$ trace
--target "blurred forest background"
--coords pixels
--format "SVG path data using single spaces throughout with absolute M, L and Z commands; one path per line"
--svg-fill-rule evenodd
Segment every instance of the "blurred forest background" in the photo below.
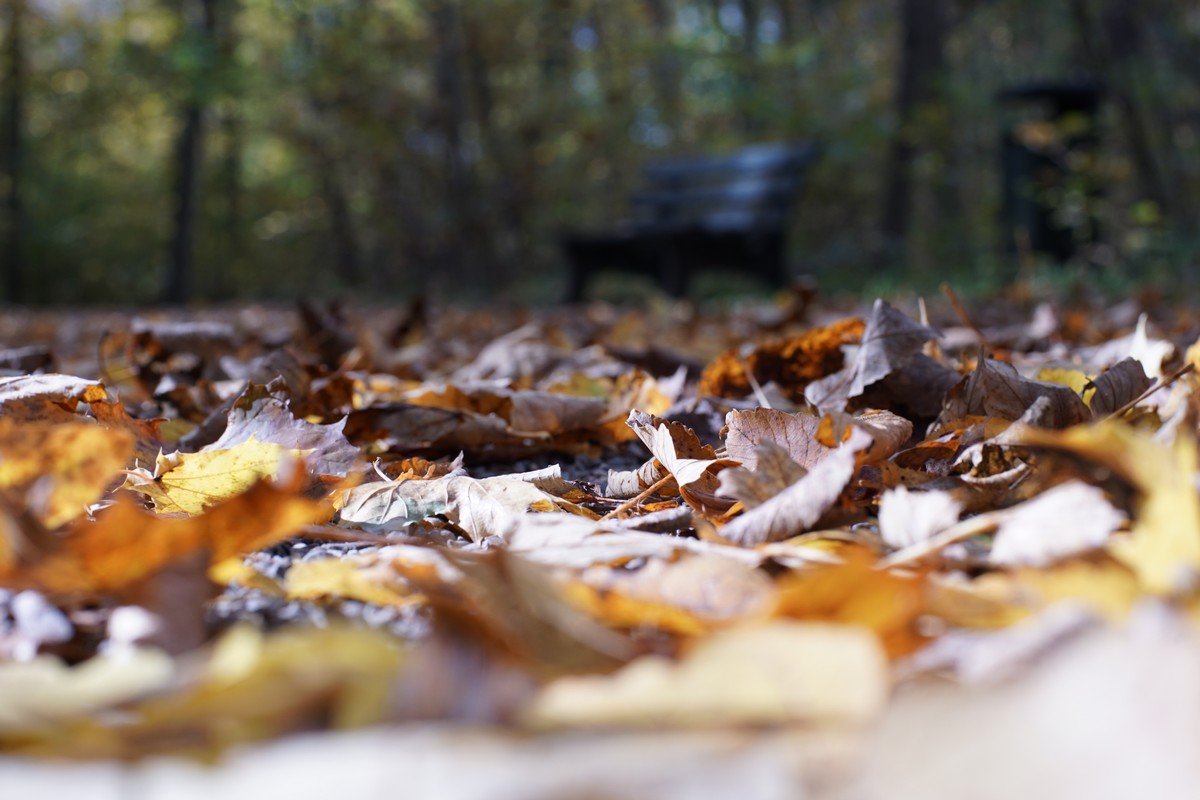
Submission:
M 818 139 L 823 147 L 796 213 L 791 242 L 794 269 L 848 285 L 926 283 L 946 278 L 999 286 L 1038 254 L 1003 247 L 1001 143 L 1005 129 L 1050 147 L 1064 135 L 998 94 L 1007 87 L 1046 81 L 1103 86 L 1099 111 L 1079 175 L 1056 189 L 1055 212 L 1101 231 L 1072 257 L 1101 276 L 1179 277 L 1195 265 L 1200 201 L 1200 5 L 1182 0 L 698 0 L 3 0 L 0 72 L 0 299 L 6 302 L 119 303 L 289 297 L 325 292 L 397 298 L 427 288 L 444 297 L 554 300 L 566 280 L 556 238 L 565 229 L 603 226 L 621 218 L 644 161 L 667 154 L 726 150 L 749 142 Z

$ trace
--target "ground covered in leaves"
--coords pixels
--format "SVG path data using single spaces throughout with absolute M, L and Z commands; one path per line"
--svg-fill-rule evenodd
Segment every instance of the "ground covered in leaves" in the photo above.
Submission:
M 1187 315 L 1133 300 L 1108 308 L 999 301 L 966 309 L 952 296 L 835 312 L 801 292 L 773 306 L 705 312 L 686 305 L 544 311 L 436 308 L 371 311 L 319 306 L 165 315 L 7 313 L 0 329 L 0 649 L 0 752 L 19 757 L 137 760 L 167 754 L 220 760 L 236 747 L 307 731 L 358 729 L 431 723 L 454 751 L 456 730 L 522 733 L 585 761 L 563 735 L 601 735 L 617 768 L 654 756 L 660 765 L 748 752 L 770 798 L 776 786 L 835 796 L 905 796 L 905 777 L 927 774 L 932 749 L 973 771 L 998 751 L 1046 736 L 1122 749 L 1168 728 L 1181 754 L 1199 741 L 1200 500 L 1196 437 L 1200 424 L 1200 324 Z M 570 782 L 449 797 L 672 796 L 662 781 L 596 789 L 617 772 L 573 770 Z M 1157 797 L 1200 785 L 1172 760 L 1157 767 Z M 1132 788 L 1099 769 L 1090 796 Z M 1022 789 L 1009 772 L 994 778 L 997 796 Z M 523 756 L 493 746 L 486 756 L 506 765 Z M 940 786 L 932 776 L 911 793 L 928 796 Z M 863 785 L 878 768 L 886 789 Z

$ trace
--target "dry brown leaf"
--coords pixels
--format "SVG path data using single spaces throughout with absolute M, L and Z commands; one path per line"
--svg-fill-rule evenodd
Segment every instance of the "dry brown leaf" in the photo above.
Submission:
M 950 392 L 938 421 L 940 425 L 972 415 L 997 417 L 1009 420 L 1018 420 L 1042 397 L 1048 404 L 1043 423 L 1044 427 L 1063 428 L 1090 421 L 1093 415 L 1078 395 L 1068 387 L 1022 378 L 1011 364 L 984 359 L 971 374 L 965 378 Z
M 541 489 L 533 482 L 509 476 L 477 479 L 457 474 L 431 480 L 402 480 L 365 484 L 346 490 L 342 498 L 339 516 L 342 524 L 358 526 L 368 530 L 396 530 L 429 516 L 442 515 L 460 528 L 475 542 L 490 536 L 506 536 L 518 525 L 518 516 L 531 512 L 556 511 L 573 508 L 572 504 Z
M 833 450 L 818 442 L 815 437 L 821 418 L 805 413 L 789 413 L 771 409 L 760 408 L 744 411 L 731 411 L 726 417 L 725 445 L 728 457 L 741 462 L 742 466 L 752 471 L 757 468 L 756 448 L 759 443 L 769 441 L 783 448 L 794 462 L 805 469 L 810 469 Z
M 738 544 L 749 545 L 782 540 L 809 530 L 829 510 L 834 506 L 855 472 L 858 453 L 870 445 L 871 437 L 863 430 L 854 428 L 849 439 L 815 466 L 802 478 L 774 497 L 731 521 L 720 529 L 720 534 L 724 539 Z
M 914 321 L 882 300 L 876 300 L 862 336 L 862 341 L 849 364 L 841 371 L 813 383 L 805 390 L 805 397 L 823 413 L 844 410 L 849 400 L 861 396 L 867 388 L 893 373 L 902 371 L 921 354 L 924 343 L 937 337 L 937 331 Z
M 808 472 L 793 460 L 784 448 L 770 440 L 763 440 L 756 445 L 753 455 L 755 471 L 742 467 L 736 467 L 723 470 L 719 475 L 719 493 L 742 503 L 747 510 L 760 506 L 805 476 Z
M 34 421 L 57 422 L 77 419 L 76 410 L 79 404 L 103 401 L 107 399 L 107 394 L 103 386 L 98 382 L 61 374 L 46 374 L 11 377 L 0 377 L 0 414 L 15 421 L 30 422 Z
M 1117 363 L 1092 380 L 1088 381 L 1087 385 L 1093 392 L 1089 405 L 1093 414 L 1098 418 L 1105 417 L 1136 399 L 1155 382 L 1146 375 L 1141 363 L 1131 357 Z

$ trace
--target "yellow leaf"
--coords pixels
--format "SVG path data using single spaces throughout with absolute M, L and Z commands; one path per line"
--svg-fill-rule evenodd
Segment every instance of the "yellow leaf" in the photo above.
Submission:
M 29 509 L 48 528 L 55 528 L 83 514 L 87 505 L 98 500 L 124 467 L 133 450 L 132 436 L 124 431 L 108 429 L 86 422 L 66 422 L 58 424 L 31 422 L 19 423 L 6 418 L 0 420 L 0 488 L 26 492 Z
M 59 550 L 19 572 L 20 582 L 59 594 L 81 594 L 118 591 L 149 576 L 175 561 L 198 552 L 208 552 L 212 564 L 271 545 L 296 533 L 306 525 L 326 520 L 332 510 L 326 505 L 298 495 L 294 488 L 279 488 L 262 481 L 244 493 L 219 504 L 203 514 L 185 518 L 164 517 L 144 511 L 128 497 L 97 513 L 95 521 L 79 520 L 67 527 Z
M 1085 395 L 1084 393 L 1092 377 L 1081 371 L 1069 368 L 1055 367 L 1046 367 L 1038 371 L 1036 377 L 1039 381 L 1067 386 L 1086 400 L 1090 400 L 1090 395 Z
M 278 445 L 259 441 L 252 436 L 248 441 L 227 449 L 201 451 L 193 454 L 178 453 L 160 459 L 153 476 L 139 471 L 129 477 L 126 487 L 152 497 L 157 512 L 199 514 L 209 505 L 241 494 L 261 479 L 276 477 L 285 454 L 302 458 L 308 451 L 289 450 Z
M 325 558 L 295 563 L 288 571 L 285 584 L 289 599 L 310 600 L 332 598 L 350 599 L 381 606 L 397 606 L 410 605 L 421 602 L 421 595 L 408 591 L 404 582 L 387 563 L 381 563 L 376 557 L 361 557 Z
M 716 633 L 700 642 L 677 663 L 658 655 L 642 656 L 609 676 L 561 677 L 547 686 L 529 709 L 527 721 L 537 726 L 625 726 L 777 724 L 790 722 L 859 723 L 881 710 L 889 688 L 886 659 L 873 635 L 857 627 L 825 624 L 775 621 L 743 625 Z

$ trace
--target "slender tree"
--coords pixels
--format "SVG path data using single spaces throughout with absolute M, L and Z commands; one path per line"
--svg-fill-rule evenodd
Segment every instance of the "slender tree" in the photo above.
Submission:
M 167 277 L 162 299 L 169 304 L 183 304 L 191 297 L 195 255 L 195 237 L 200 184 L 203 165 L 205 119 L 208 101 L 204 70 L 212 68 L 212 56 L 216 51 L 217 29 L 217 0 L 195 0 L 190 9 L 194 16 L 189 25 L 194 44 L 203 55 L 201 71 L 188 75 L 187 95 L 182 111 L 180 128 L 175 148 L 175 178 L 171 241 Z
M 5 286 L 9 303 L 17 303 L 23 299 L 23 254 L 24 204 L 22 180 L 25 143 L 24 138 L 25 74 L 24 34 L 25 0 L 8 0 L 8 35 L 5 50 L 4 82 L 6 89 L 4 100 L 6 122 L 4 167 L 7 189 L 4 204 L 6 217 L 3 249 Z
M 912 221 L 913 169 L 915 158 L 928 137 L 921 135 L 921 118 L 923 113 L 934 108 L 941 101 L 939 84 L 945 69 L 945 42 L 949 26 L 946 0 L 904 0 L 901 4 L 899 33 L 901 44 L 895 99 L 897 129 L 891 143 L 884 186 L 884 204 L 881 228 L 887 250 L 892 254 L 903 252 Z

